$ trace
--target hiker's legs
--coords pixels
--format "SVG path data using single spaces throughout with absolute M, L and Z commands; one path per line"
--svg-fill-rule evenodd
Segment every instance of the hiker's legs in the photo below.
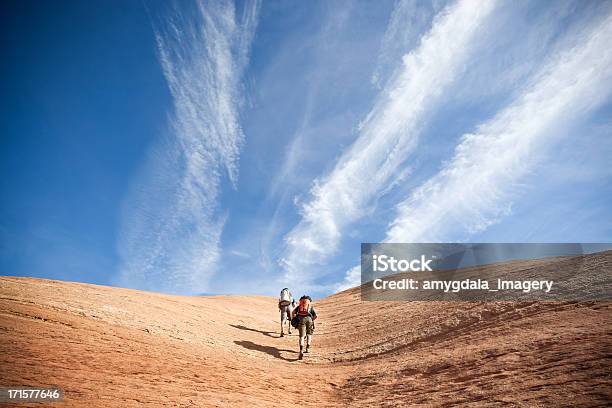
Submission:
M 300 349 L 302 349 L 304 342 L 304 341 L 306 334 L 306 329 L 305 320 L 306 319 L 302 318 L 300 323 L 298 327 L 299 331 L 299 339 Z
M 289 328 L 288 326 L 289 334 L 291 334 L 291 327 L 292 329 L 291 320 L 291 307 L 289 307 L 287 311 L 287 315 L 289 323 Z
M 313 322 L 310 316 L 305 316 L 307 317 L 302 318 L 299 327 L 299 335 L 300 355 L 300 359 L 303 352 L 304 344 L 306 341 L 306 352 L 308 352 L 312 341 L 313 326 Z
M 308 318 L 309 317 L 303 318 L 302 318 L 298 327 L 299 331 L 299 337 L 300 355 L 302 354 L 303 350 L 304 342 L 306 337 L 307 331 L 306 325 L 306 321 Z
M 314 330 L 314 324 L 313 320 L 309 317 L 307 317 L 303 320 L 305 320 L 306 344 L 306 352 L 309 352 L 310 347 L 312 343 L 312 337 Z
M 291 322 L 291 308 L 289 305 L 286 310 L 287 319 L 289 324 L 288 325 L 288 334 L 291 334 L 291 327 L 292 329 Z
M 284 325 L 287 317 L 287 313 L 286 312 L 285 307 L 281 307 L 281 312 L 280 310 L 281 316 L 281 336 L 285 335 L 284 334 Z

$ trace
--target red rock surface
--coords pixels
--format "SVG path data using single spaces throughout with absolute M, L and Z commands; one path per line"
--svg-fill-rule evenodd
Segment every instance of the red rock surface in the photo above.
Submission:
M 66 402 L 52 406 L 95 407 L 166 406 L 170 407 L 307 405 L 312 406 L 445 406 L 458 403 L 492 406 L 518 405 L 529 406 L 606 406 L 612 401 L 612 304 L 605 302 L 494 302 L 361 302 L 357 288 L 315 301 L 319 312 L 313 352 L 297 362 L 297 336 L 278 337 L 278 315 L 275 298 L 256 296 L 182 297 L 93 285 L 26 278 L 1 277 L 0 282 L 0 381 L 1 385 L 61 386 L 66 392 Z M 610 254 L 595 255 L 598 265 L 611 265 Z

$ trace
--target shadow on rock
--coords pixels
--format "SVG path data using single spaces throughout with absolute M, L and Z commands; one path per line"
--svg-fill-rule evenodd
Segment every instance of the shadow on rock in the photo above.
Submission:
M 254 343 L 250 341 L 234 341 L 234 343 L 250 350 L 260 351 L 270 355 L 276 358 L 281 359 L 287 361 L 298 361 L 297 356 L 293 359 L 286 358 L 281 355 L 281 352 L 297 353 L 293 350 L 281 349 L 274 347 L 261 345 Z
M 241 325 L 238 325 L 230 324 L 230 326 L 238 329 L 243 330 L 251 331 L 263 334 L 270 337 L 280 337 L 275 332 L 258 330 Z

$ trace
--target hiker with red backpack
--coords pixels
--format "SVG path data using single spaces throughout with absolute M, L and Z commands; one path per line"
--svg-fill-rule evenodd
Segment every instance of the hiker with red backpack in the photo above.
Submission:
M 309 353 L 312 342 L 312 334 L 313 336 L 315 326 L 314 321 L 317 317 L 316 312 L 312 304 L 311 296 L 303 295 L 300 299 L 297 307 L 293 310 L 291 323 L 293 327 L 298 328 L 299 332 L 299 344 L 300 350 L 298 359 L 299 357 L 300 361 L 303 357 L 303 351 L 304 341 L 306 338 L 306 347 L 305 352 Z

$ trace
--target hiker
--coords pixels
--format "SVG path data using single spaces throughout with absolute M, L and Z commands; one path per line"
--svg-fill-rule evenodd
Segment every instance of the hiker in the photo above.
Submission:
M 291 311 L 295 306 L 296 302 L 288 288 L 281 289 L 278 306 L 280 312 L 281 322 L 281 330 L 280 337 L 284 337 L 284 325 L 287 320 L 289 324 L 288 334 L 291 334 Z
M 303 352 L 304 340 L 306 337 L 306 346 L 305 353 L 309 353 L 312 342 L 312 337 L 315 326 L 314 321 L 317 317 L 316 311 L 312 305 L 312 300 L 310 296 L 304 295 L 300 298 L 298 307 L 293 309 L 291 322 L 294 327 L 299 329 L 299 344 L 300 350 L 298 359 L 299 357 L 300 361 L 303 357 Z

